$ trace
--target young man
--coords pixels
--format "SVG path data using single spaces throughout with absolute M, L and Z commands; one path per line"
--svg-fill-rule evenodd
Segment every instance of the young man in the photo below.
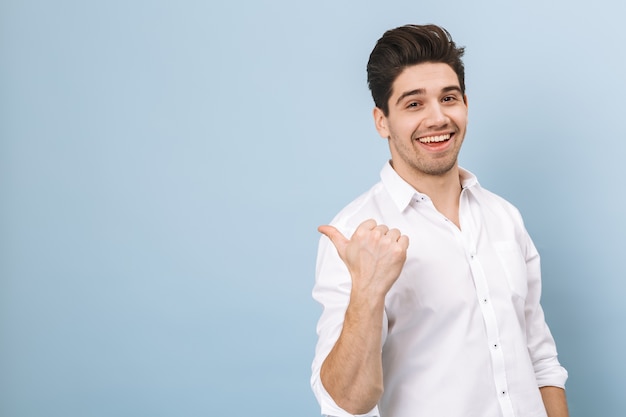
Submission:
M 330 225 L 320 227 L 321 237 L 313 297 L 323 305 L 311 383 L 324 415 L 334 416 L 431 417 L 564 417 L 568 415 L 564 389 L 567 373 L 558 362 L 556 349 L 539 302 L 541 290 L 539 256 L 516 209 L 510 203 L 482 188 L 472 174 L 458 166 L 457 158 L 466 132 L 468 107 L 464 81 L 463 48 L 457 47 L 446 30 L 433 25 L 408 25 L 387 31 L 374 47 L 368 63 L 368 82 L 376 106 L 373 113 L 376 130 L 388 141 L 392 159 L 382 169 L 380 182 L 341 211 Z

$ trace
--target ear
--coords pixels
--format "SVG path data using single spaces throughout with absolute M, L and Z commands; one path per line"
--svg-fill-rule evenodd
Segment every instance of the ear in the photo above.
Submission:
M 375 124 L 376 129 L 381 137 L 387 139 L 390 135 L 389 131 L 387 118 L 379 107 L 375 107 L 373 111 L 373 116 Z
M 463 96 L 463 100 L 467 108 L 468 104 L 468 99 L 466 94 L 464 95 Z

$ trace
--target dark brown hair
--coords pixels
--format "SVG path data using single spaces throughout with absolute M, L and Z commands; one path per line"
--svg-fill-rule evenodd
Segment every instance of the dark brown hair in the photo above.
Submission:
M 457 47 L 447 30 L 435 25 L 405 25 L 385 32 L 371 52 L 367 66 L 367 78 L 369 87 L 376 106 L 387 116 L 389 111 L 388 101 L 392 93 L 393 82 L 406 67 L 426 62 L 445 63 L 451 67 L 457 75 L 462 93 L 465 94 L 464 66 L 461 58 L 464 52 L 464 47 Z

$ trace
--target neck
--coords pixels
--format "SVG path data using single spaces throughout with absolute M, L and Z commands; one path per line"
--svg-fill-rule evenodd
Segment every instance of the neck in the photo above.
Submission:
M 418 175 L 414 175 L 410 178 L 404 178 L 409 184 L 413 186 L 416 190 L 429 196 L 436 209 L 454 223 L 460 228 L 459 217 L 459 207 L 460 195 L 462 188 L 460 181 L 460 174 L 458 166 L 456 164 L 452 169 L 445 173 L 440 175 L 430 175 L 424 174 Z

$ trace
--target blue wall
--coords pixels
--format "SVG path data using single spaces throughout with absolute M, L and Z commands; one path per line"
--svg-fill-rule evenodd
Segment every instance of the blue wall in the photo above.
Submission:
M 625 6 L 619 1 L 432 2 L 402 1 L 238 1 L 79 1 L 3 0 L 0 4 L 0 416 L 13 417 L 198 416 L 205 415 L 316 416 L 319 412 L 308 385 L 319 308 L 311 299 L 318 224 L 327 222 L 341 207 L 372 184 L 389 153 L 370 121 L 372 104 L 365 82 L 365 62 L 382 31 L 406 23 L 437 23 L 449 28 L 458 43 L 465 45 L 470 124 L 460 163 L 476 173 L 482 184 L 518 205 L 544 261 L 544 307 L 569 375 L 568 392 L 572 416 L 625 416 L 626 323 L 624 243 L 626 230 L 623 176 L 626 52 Z

